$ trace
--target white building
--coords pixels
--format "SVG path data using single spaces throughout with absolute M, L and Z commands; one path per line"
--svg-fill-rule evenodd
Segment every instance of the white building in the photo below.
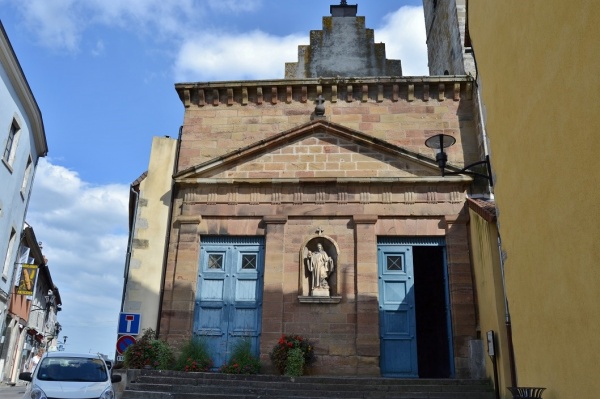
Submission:
M 0 22 L 0 188 L 0 259 L 0 336 L 4 335 L 10 291 L 15 282 L 15 271 L 17 267 L 18 252 L 35 171 L 39 158 L 46 156 L 48 149 L 41 113 L 2 24 Z

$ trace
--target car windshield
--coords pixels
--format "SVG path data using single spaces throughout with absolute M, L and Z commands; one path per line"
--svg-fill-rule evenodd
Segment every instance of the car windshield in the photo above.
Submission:
M 65 381 L 88 382 L 99 382 L 108 380 L 108 376 L 105 364 L 101 359 L 95 358 L 67 357 L 47 357 L 42 360 L 37 372 L 37 379 L 47 381 Z

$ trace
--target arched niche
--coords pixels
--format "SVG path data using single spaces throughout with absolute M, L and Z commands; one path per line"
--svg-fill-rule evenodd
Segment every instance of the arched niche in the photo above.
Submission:
M 302 245 L 299 252 L 299 301 L 305 303 L 339 303 L 341 299 L 339 292 L 339 278 L 340 274 L 339 269 L 338 259 L 340 251 L 338 245 L 332 238 L 325 235 L 314 235 L 306 240 Z M 331 260 L 332 268 L 326 280 L 329 292 L 325 295 L 323 287 L 314 287 L 315 278 L 314 273 L 310 271 L 312 257 L 321 251 L 320 246 Z

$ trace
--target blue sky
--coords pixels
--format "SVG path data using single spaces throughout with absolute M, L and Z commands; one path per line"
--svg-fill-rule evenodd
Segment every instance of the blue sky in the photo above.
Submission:
M 309 30 L 321 29 L 322 16 L 329 16 L 329 6 L 340 1 L 307 0 L 0 0 L 0 17 L 43 115 L 50 154 L 39 163 L 27 220 L 42 243 L 54 281 L 61 293 L 64 307 L 59 316 L 69 351 L 114 353 L 127 241 L 127 209 L 129 185 L 147 169 L 152 136 L 176 136 L 183 121 L 183 107 L 174 89 L 174 83 L 232 80 L 283 79 L 285 62 L 297 61 L 297 44 L 309 44 Z M 375 30 L 375 41 L 386 43 L 387 58 L 401 59 L 405 76 L 428 75 L 423 13 L 421 0 L 372 0 L 358 3 L 358 14 L 366 17 L 366 26 Z

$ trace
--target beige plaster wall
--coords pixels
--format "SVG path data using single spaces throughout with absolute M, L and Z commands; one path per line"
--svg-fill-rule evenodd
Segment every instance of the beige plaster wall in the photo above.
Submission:
M 600 214 L 596 192 L 600 179 L 600 169 L 596 167 L 600 142 L 600 114 L 595 104 L 586 97 L 600 86 L 600 54 L 597 50 L 600 33 L 600 3 L 594 0 L 572 2 L 554 1 L 509 1 L 481 0 L 469 2 L 469 26 L 481 81 L 481 88 L 487 114 L 487 131 L 489 135 L 492 167 L 497 177 L 495 191 L 499 215 L 500 232 L 506 257 L 507 290 L 513 324 L 518 380 L 520 386 L 543 386 L 548 388 L 543 398 L 596 398 L 600 389 L 600 380 L 593 377 L 600 361 L 600 352 L 596 350 L 597 328 L 600 324 L 600 267 L 600 254 L 595 247 L 600 236 Z
M 488 331 L 493 331 L 495 336 L 495 356 L 498 373 L 498 386 L 502 398 L 513 398 L 509 391 L 504 387 L 511 386 L 509 360 L 508 341 L 505 320 L 504 292 L 498 245 L 497 227 L 495 223 L 489 223 L 475 212 L 469 210 L 470 220 L 469 226 L 473 264 L 473 270 L 479 319 L 478 327 L 484 342 Z M 494 365 L 492 360 L 486 353 L 485 357 L 486 367 L 486 375 L 493 383 L 494 379 Z
M 153 137 L 152 146 L 147 176 L 140 184 L 140 191 L 132 241 L 132 252 L 129 264 L 129 270 L 123 312 L 141 313 L 141 329 L 153 328 L 156 332 L 158 325 L 158 317 L 163 266 L 165 251 L 166 236 L 168 229 L 169 209 L 171 198 L 171 188 L 177 144 L 177 140 L 166 137 Z

